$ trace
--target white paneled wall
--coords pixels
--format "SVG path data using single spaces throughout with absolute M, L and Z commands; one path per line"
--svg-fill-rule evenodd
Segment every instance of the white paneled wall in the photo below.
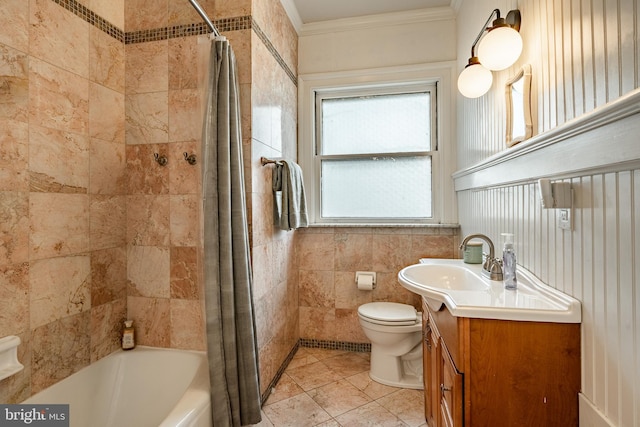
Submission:
M 500 248 L 500 232 L 515 232 L 519 264 L 533 272 L 545 282 L 581 300 L 583 305 L 582 344 L 582 401 L 580 426 L 609 426 L 640 427 L 640 284 L 640 169 L 635 165 L 626 170 L 622 166 L 611 172 L 589 171 L 566 175 L 561 172 L 550 178 L 570 181 L 575 191 L 574 230 L 564 231 L 557 227 L 556 211 L 541 208 L 534 179 L 526 182 L 493 187 L 467 188 L 458 192 L 458 209 L 463 233 L 481 232 L 488 234 Z M 494 74 L 494 86 L 490 93 L 476 100 L 458 99 L 458 168 L 468 168 L 504 151 L 504 81 L 524 63 L 532 64 L 535 120 L 533 134 L 541 134 L 614 100 L 638 87 L 640 60 L 640 0 L 529 0 L 511 1 L 465 0 L 457 16 L 458 38 L 458 63 L 460 71 L 468 58 L 470 45 L 492 8 L 499 7 L 503 13 L 516 6 L 522 11 L 522 33 L 525 45 L 522 58 L 511 70 Z M 602 153 L 618 148 L 613 139 L 602 139 Z M 532 164 L 530 168 L 539 168 L 541 164 Z

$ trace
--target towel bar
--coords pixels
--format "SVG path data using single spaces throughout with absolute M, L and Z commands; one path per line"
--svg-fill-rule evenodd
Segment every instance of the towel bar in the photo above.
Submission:
M 281 161 L 279 160 L 274 160 L 263 157 L 260 158 L 260 159 L 262 166 L 264 166 L 268 164 L 281 164 Z

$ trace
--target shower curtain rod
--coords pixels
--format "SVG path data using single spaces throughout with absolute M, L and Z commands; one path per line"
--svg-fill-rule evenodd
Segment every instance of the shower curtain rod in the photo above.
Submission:
M 219 32 L 200 5 L 196 0 L 189 0 L 189 1 L 194 8 L 206 23 L 216 37 L 220 36 Z

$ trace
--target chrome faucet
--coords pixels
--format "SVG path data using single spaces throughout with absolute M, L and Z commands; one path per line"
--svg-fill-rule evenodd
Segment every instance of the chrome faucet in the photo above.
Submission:
M 502 265 L 501 260 L 495 258 L 495 251 L 494 244 L 488 236 L 481 234 L 472 234 L 465 237 L 459 247 L 460 250 L 464 250 L 468 242 L 476 237 L 483 240 L 489 245 L 489 253 L 486 257 L 484 264 L 483 262 L 482 274 L 492 280 L 500 281 L 503 280 Z

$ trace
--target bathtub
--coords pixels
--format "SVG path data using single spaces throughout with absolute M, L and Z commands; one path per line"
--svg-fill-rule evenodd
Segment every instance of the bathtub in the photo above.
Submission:
M 138 346 L 135 350 L 115 352 L 25 400 L 24 404 L 69 404 L 70 427 L 134 427 L 212 427 L 208 367 L 205 353 L 145 347 Z

